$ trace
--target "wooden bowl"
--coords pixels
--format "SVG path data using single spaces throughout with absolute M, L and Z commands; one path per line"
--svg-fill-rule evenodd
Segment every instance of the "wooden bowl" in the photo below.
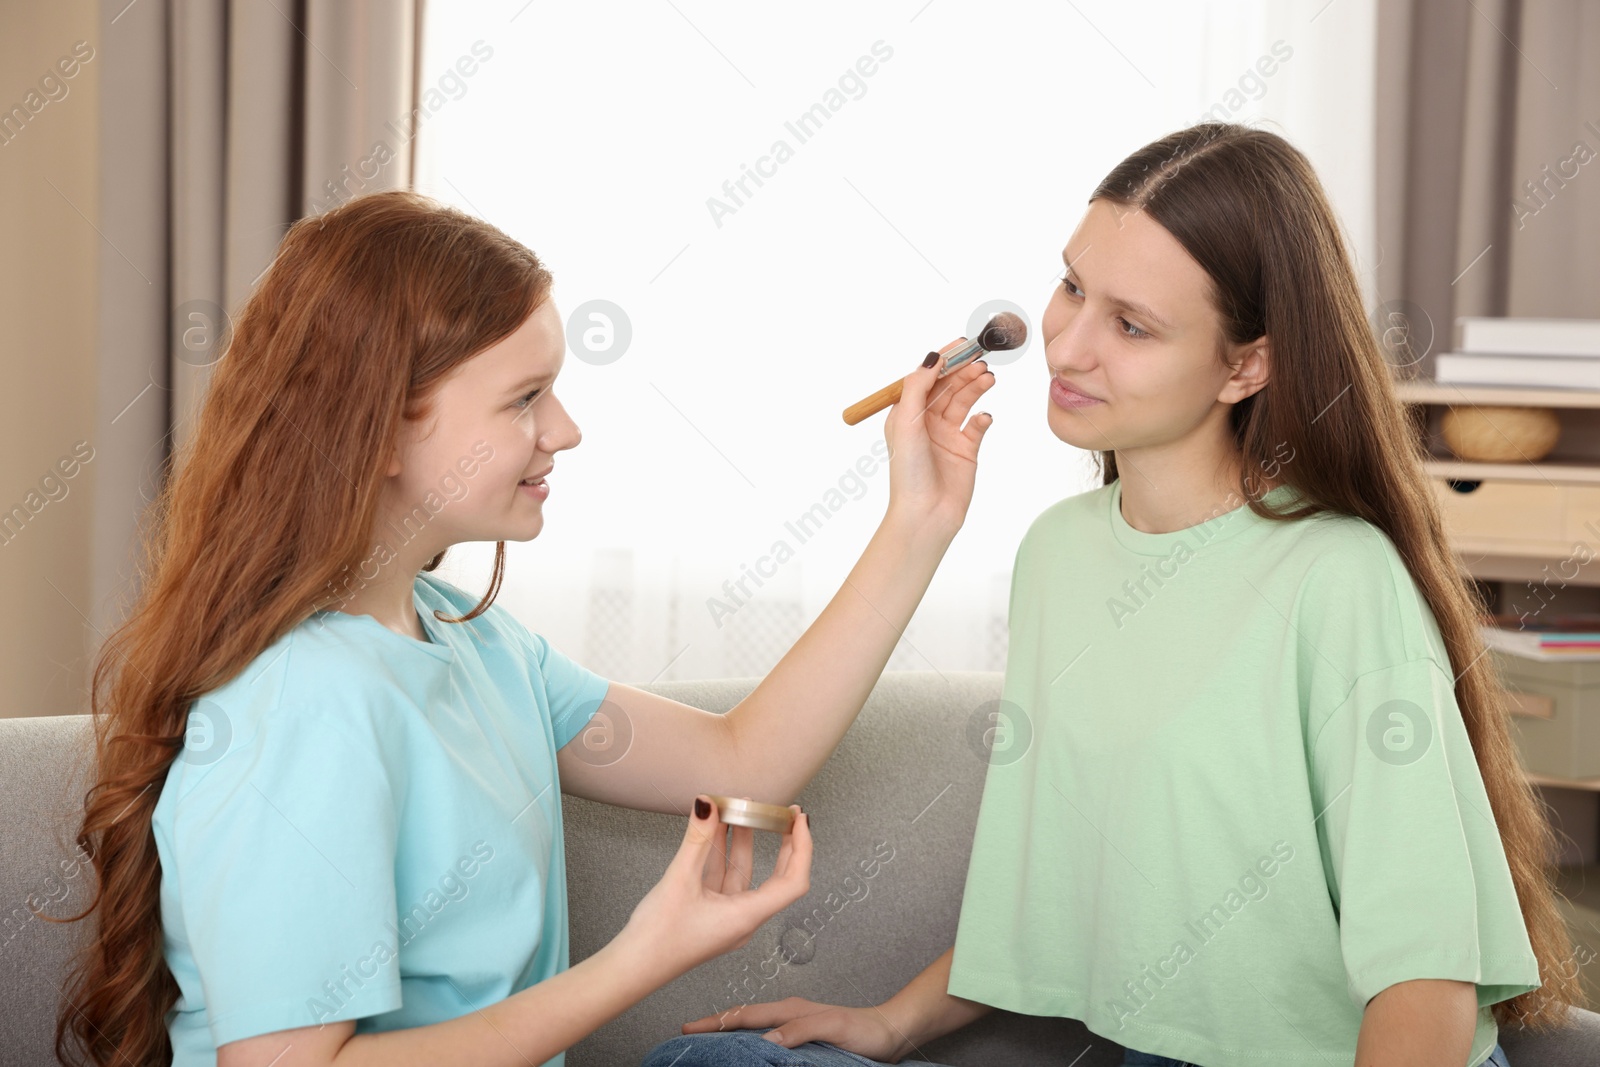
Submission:
M 1549 408 L 1487 406 L 1451 406 L 1441 417 L 1441 430 L 1445 443 L 1460 460 L 1472 462 L 1535 462 L 1547 456 L 1554 448 L 1560 435 L 1560 422 L 1555 412 Z

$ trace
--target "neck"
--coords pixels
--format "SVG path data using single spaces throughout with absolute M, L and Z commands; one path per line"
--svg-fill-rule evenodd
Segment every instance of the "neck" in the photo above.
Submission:
M 1241 456 L 1231 448 L 1224 452 L 1199 455 L 1144 449 L 1115 451 L 1118 477 L 1121 483 L 1121 507 L 1124 520 L 1135 529 L 1147 533 L 1167 533 L 1189 528 L 1248 504 L 1240 489 Z M 1258 480 L 1261 492 L 1270 487 L 1264 480 Z
M 421 640 L 427 640 L 414 603 L 414 587 L 416 578 L 424 566 L 444 548 L 421 535 L 401 544 L 389 523 L 380 520 L 373 536 L 368 539 L 369 552 L 354 583 L 337 606 L 338 610 L 351 614 L 368 614 L 394 632 Z

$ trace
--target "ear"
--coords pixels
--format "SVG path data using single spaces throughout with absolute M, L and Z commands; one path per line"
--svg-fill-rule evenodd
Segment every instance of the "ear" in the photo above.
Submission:
M 393 477 L 399 474 L 403 469 L 403 465 L 401 461 L 398 446 L 391 446 L 388 460 L 385 471 L 385 475 L 389 477 Z
M 1221 402 L 1236 403 L 1263 389 L 1270 379 L 1271 344 L 1268 337 L 1264 335 L 1256 340 L 1233 347 L 1229 354 L 1229 364 L 1235 368 L 1218 397 Z

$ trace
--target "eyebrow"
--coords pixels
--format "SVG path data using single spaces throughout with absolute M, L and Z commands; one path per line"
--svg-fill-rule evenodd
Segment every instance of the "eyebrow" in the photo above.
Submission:
M 549 372 L 542 372 L 527 377 L 506 389 L 503 395 L 510 397 L 519 396 L 526 391 L 533 385 L 552 380 L 555 376 Z
M 1107 295 L 1106 300 L 1114 306 L 1130 311 L 1167 331 L 1173 330 L 1172 325 L 1147 306 L 1137 302 L 1114 296 Z M 1068 272 L 1076 276 L 1077 272 L 1068 257 L 1064 249 L 1061 257 Z

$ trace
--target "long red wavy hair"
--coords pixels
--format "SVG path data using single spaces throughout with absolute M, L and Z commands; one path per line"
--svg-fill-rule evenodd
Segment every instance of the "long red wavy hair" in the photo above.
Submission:
M 414 193 L 399 191 L 368 195 L 292 225 L 255 291 L 240 309 L 230 344 L 214 370 L 195 430 L 150 510 L 141 549 L 139 598 L 97 655 L 91 683 L 95 768 L 77 841 L 97 871 L 92 898 L 83 912 L 51 921 L 98 919 L 92 938 L 70 972 L 56 1026 L 55 1054 L 65 1064 L 74 1044 L 98 1067 L 169 1064 L 172 1053 L 165 1019 L 180 993 L 164 958 L 159 896 L 162 875 L 151 820 L 169 769 L 184 746 L 190 705 L 232 678 L 262 651 L 320 607 L 329 606 L 369 555 L 387 454 L 406 420 L 426 418 L 433 389 L 450 370 L 513 332 L 549 295 L 551 276 L 531 251 L 488 223 Z M 489 590 L 462 622 L 486 611 L 499 591 L 505 546 L 499 541 Z

